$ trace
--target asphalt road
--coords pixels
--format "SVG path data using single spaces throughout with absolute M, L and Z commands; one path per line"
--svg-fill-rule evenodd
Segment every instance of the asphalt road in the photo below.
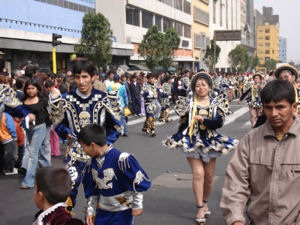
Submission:
M 153 137 L 148 136 L 141 132 L 141 128 L 145 117 L 132 117 L 129 121 L 129 137 L 120 137 L 114 146 L 125 152 L 133 153 L 152 180 L 152 186 L 149 191 L 145 193 L 144 200 L 144 213 L 142 216 L 135 218 L 135 225 L 190 225 L 195 224 L 194 220 L 196 213 L 196 207 L 191 184 L 192 180 L 190 169 L 186 160 L 182 153 L 164 149 L 161 143 L 163 138 L 176 132 L 178 120 L 174 113 L 170 116 L 174 119 L 171 123 L 165 124 L 158 123 L 156 127 L 157 135 Z M 33 199 L 33 190 L 21 190 L 19 189 L 22 178 L 17 175 L 11 176 L 0 176 L 0 225 L 25 225 L 32 224 L 33 216 L 38 210 L 35 205 Z M 209 204 L 212 214 L 206 224 L 209 225 L 225 225 L 219 205 L 221 191 L 227 164 L 231 157 L 232 153 L 217 159 L 215 175 L 215 183 L 213 191 L 209 200 Z M 246 105 L 238 105 L 234 101 L 231 105 L 234 114 L 228 117 L 224 127 L 217 132 L 240 139 L 250 128 L 249 115 Z M 76 217 L 83 219 L 83 209 L 86 204 L 81 187 L 78 196 L 78 202 L 74 211 Z M 52 164 L 58 166 L 64 167 L 63 156 L 52 159 Z

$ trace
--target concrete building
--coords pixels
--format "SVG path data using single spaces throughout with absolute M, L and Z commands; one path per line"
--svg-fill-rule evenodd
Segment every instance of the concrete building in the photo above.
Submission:
M 241 0 L 218 0 L 220 1 L 213 0 L 209 0 L 210 16 L 210 39 L 214 39 L 214 30 L 241 30 Z M 221 41 L 216 43 L 221 49 L 219 60 L 215 67 L 216 67 L 216 71 L 230 71 L 231 67 L 228 56 L 229 52 L 233 49 L 239 44 L 241 44 L 241 41 Z M 245 23 L 246 14 L 247 13 L 243 12 L 244 19 L 243 23 Z
M 256 35 L 255 26 L 254 7 L 254 0 L 241 0 L 241 33 L 242 35 L 241 44 L 248 49 L 248 51 L 249 55 L 254 56 L 256 48 L 255 43 L 255 33 Z
M 122 44 L 131 44 L 133 47 L 133 54 L 130 58 L 130 63 L 140 63 L 144 60 L 138 53 L 138 47 L 147 31 L 154 25 L 157 25 L 161 32 L 165 32 L 169 27 L 173 26 L 181 38 L 180 48 L 175 54 L 174 62 L 177 62 L 179 68 L 193 70 L 193 64 L 191 28 L 192 24 L 191 5 L 191 0 L 142 0 L 144 1 L 136 0 L 129 0 L 125 1 L 113 0 L 96 0 L 96 12 L 100 12 L 109 20 L 116 42 Z
M 263 7 L 263 14 L 256 10 L 255 20 L 256 30 L 256 47 L 257 51 L 256 53 L 260 61 L 260 66 L 256 69 L 265 70 L 264 65 L 266 60 L 271 59 L 275 59 L 273 60 L 279 61 L 279 15 L 273 15 L 273 7 Z
M 52 33 L 57 33 L 62 35 L 62 45 L 57 46 L 57 53 L 58 68 L 64 70 L 70 66 L 70 54 L 74 53 L 73 45 L 78 42 L 81 35 L 82 19 L 86 12 L 94 12 L 94 0 L 64 0 L 66 1 L 56 0 L 49 1 L 43 0 L 24 0 L 20 1 L 2 0 L 0 10 L 0 49 L 4 54 L 0 59 L 0 68 L 5 67 L 10 70 L 19 68 L 23 63 L 38 63 L 41 68 L 51 68 Z
M 197 71 L 201 68 L 207 69 L 207 67 L 204 63 L 204 59 L 203 59 L 205 55 L 206 47 L 210 42 L 209 23 L 209 1 L 207 0 L 201 0 L 199 1 L 192 1 L 192 12 L 193 22 L 192 26 L 193 42 L 193 57 L 195 60 L 194 66 L 194 70 Z
M 287 63 L 287 39 L 283 37 L 280 37 L 279 40 L 279 58 L 280 62 L 285 63 Z

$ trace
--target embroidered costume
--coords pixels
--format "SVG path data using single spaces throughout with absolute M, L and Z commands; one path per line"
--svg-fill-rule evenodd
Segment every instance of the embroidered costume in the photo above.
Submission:
M 152 135 L 153 136 L 155 136 L 154 115 L 157 107 L 155 101 L 157 100 L 158 96 L 158 90 L 156 84 L 150 84 L 149 82 L 145 82 L 143 86 L 141 92 L 141 94 L 144 98 L 145 109 L 146 115 L 146 120 L 142 129 L 142 131 Z
M 216 132 L 216 129 L 222 127 L 225 119 L 225 115 L 224 111 L 226 99 L 222 100 L 225 96 L 219 95 L 216 99 L 210 99 L 211 103 L 208 107 L 203 107 L 198 104 L 195 97 L 191 99 L 181 97 L 176 103 L 175 111 L 180 117 L 180 121 L 178 132 L 172 136 L 164 140 L 163 141 L 163 145 L 170 149 L 179 149 L 188 157 L 197 158 L 201 157 L 204 162 L 209 162 L 211 158 L 215 158 L 232 150 L 237 143 L 237 140 L 223 135 Z M 204 119 L 203 125 L 193 119 L 195 115 L 201 115 Z
M 73 218 L 69 212 L 67 212 L 66 207 L 67 205 L 64 203 L 57 203 L 51 207 L 46 210 L 45 211 L 41 210 L 35 215 L 35 220 L 32 225 L 84 225 L 84 224 L 81 220 Z
M 147 175 L 138 163 L 133 155 L 123 152 L 123 153 L 109 145 L 109 147 L 103 156 L 94 158 L 92 159 L 91 168 L 87 175 L 89 184 L 85 189 L 85 193 L 88 200 L 88 206 L 87 211 L 88 215 L 96 215 L 95 221 L 95 225 L 104 225 L 115 224 L 132 225 L 132 220 L 131 209 L 143 209 L 143 192 L 149 189 L 151 185 L 151 183 Z M 96 204 L 99 203 L 99 208 L 96 213 Z
M 169 116 L 170 102 L 171 96 L 172 84 L 171 84 L 167 82 L 163 83 L 161 90 L 161 107 L 162 105 L 159 121 L 164 122 L 170 122 Z
M 246 96 L 246 100 L 248 104 L 248 105 L 254 108 L 260 108 L 262 107 L 261 96 L 260 98 L 261 93 L 261 89 L 253 85 L 241 96 L 240 100 L 243 100 Z
M 185 76 L 183 77 L 182 77 L 178 83 L 178 87 L 179 91 L 178 95 L 180 96 L 187 97 L 189 93 L 190 89 L 190 81 L 189 77 Z
M 49 105 L 50 103 L 51 111 L 50 116 L 55 124 L 57 124 L 55 129 L 57 133 L 61 138 L 65 139 L 69 133 L 73 138 L 69 141 L 68 146 L 69 150 L 67 154 L 66 163 L 66 167 L 72 179 L 73 184 L 72 191 L 70 195 L 72 202 L 68 201 L 68 203 L 72 208 L 74 206 L 78 190 L 81 181 L 85 187 L 86 183 L 84 171 L 86 166 L 90 161 L 90 157 L 85 153 L 80 145 L 77 141 L 77 135 L 81 129 L 88 124 L 95 123 L 105 127 L 106 131 L 106 140 L 108 145 L 116 141 L 119 136 L 122 132 L 122 127 L 120 119 L 121 113 L 120 104 L 118 100 L 118 96 L 107 95 L 107 94 L 99 90 L 93 89 L 90 95 L 84 96 L 76 89 L 75 89 L 61 96 L 50 96 Z

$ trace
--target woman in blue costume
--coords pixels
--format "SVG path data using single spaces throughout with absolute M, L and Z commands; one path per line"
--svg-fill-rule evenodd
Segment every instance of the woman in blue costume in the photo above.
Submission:
M 209 74 L 203 72 L 199 72 L 192 78 L 191 87 L 194 95 L 190 98 L 182 97 L 176 102 L 175 111 L 180 117 L 178 132 L 172 136 L 164 140 L 163 141 L 163 145 L 170 149 L 178 149 L 182 151 L 187 158 L 193 174 L 193 189 L 196 201 L 196 205 L 198 209 L 196 219 L 196 224 L 204 224 L 207 218 L 210 214 L 207 204 L 208 199 L 213 187 L 213 182 L 216 158 L 223 154 L 227 153 L 234 148 L 237 143 L 237 140 L 227 137 L 216 132 L 217 129 L 222 127 L 225 117 L 225 107 L 228 107 L 228 104 L 224 104 L 226 100 L 223 95 L 220 95 L 214 99 L 209 98 L 209 94 L 213 85 L 213 81 Z

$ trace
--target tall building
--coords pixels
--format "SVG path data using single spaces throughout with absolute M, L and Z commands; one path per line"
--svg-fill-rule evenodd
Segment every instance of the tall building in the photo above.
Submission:
M 101 12 L 109 20 L 116 43 L 125 44 L 131 44 L 133 47 L 133 54 L 130 58 L 130 63 L 140 64 L 144 60 L 138 53 L 138 47 L 147 31 L 154 25 L 157 25 L 160 31 L 165 32 L 172 26 L 175 28 L 181 39 L 179 50 L 176 51 L 174 60 L 179 68 L 193 70 L 192 37 L 191 28 L 192 24 L 191 5 L 191 0 L 130 0 L 125 1 L 113 0 L 96 0 L 96 12 Z
M 255 31 L 254 4 L 254 0 L 241 0 L 241 37 L 241 44 L 248 49 L 248 51 L 249 55 L 254 56 L 255 54 L 256 47 L 255 46 Z
M 256 14 L 256 43 L 257 55 L 259 59 L 260 63 L 260 67 L 257 69 L 264 69 L 264 65 L 266 60 L 273 59 L 277 61 L 279 61 L 279 16 L 277 15 L 273 15 L 273 8 L 271 7 L 263 7 L 263 14 L 257 11 Z
M 279 54 L 279 58 L 280 62 L 285 63 L 287 63 L 287 39 L 283 37 L 280 37 L 279 40 L 279 49 L 280 53 Z
M 214 39 L 214 30 L 242 30 L 241 23 L 241 0 L 209 0 L 210 14 L 210 39 Z M 219 60 L 215 67 L 216 67 L 216 71 L 230 71 L 231 67 L 228 56 L 229 52 L 233 49 L 239 44 L 241 44 L 241 41 L 221 41 L 216 43 L 221 49 Z M 243 12 L 244 17 L 246 18 L 246 14 L 247 13 Z M 245 2 L 242 0 L 242 4 Z M 245 24 L 245 18 L 243 22 Z
M 195 60 L 194 66 L 194 70 L 197 71 L 201 68 L 203 68 L 207 69 L 207 67 L 204 63 L 204 59 L 206 48 L 210 41 L 209 24 L 209 1 L 207 0 L 202 0 L 198 1 L 192 1 L 192 12 L 193 22 L 192 26 L 193 42 L 193 57 Z
M 63 70 L 70 66 L 70 54 L 74 53 L 74 44 L 78 42 L 81 35 L 82 19 L 86 13 L 95 11 L 95 4 L 94 0 L 53 0 L 49 1 L 45 0 L 24 0 L 20 1 L 2 0 L 0 10 L 0 51 L 4 53 L 0 59 L 0 68 L 5 67 L 11 70 L 19 68 L 23 63 L 38 63 L 41 68 L 51 68 L 52 33 L 62 34 L 62 45 L 56 46 L 58 67 Z

